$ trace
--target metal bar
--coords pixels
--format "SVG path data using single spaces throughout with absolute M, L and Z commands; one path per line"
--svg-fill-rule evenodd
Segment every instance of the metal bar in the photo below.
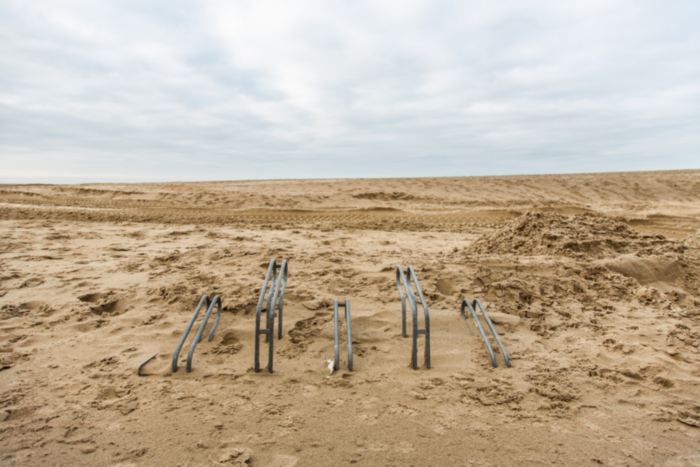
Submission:
M 403 281 L 405 285 L 405 279 L 404 275 L 403 270 L 401 266 L 397 266 L 396 273 L 396 284 L 400 295 L 402 306 L 402 334 L 404 338 L 408 337 L 406 330 L 406 297 L 405 297 L 401 287 L 401 282 Z
M 352 338 L 351 323 L 350 304 L 350 300 L 346 299 L 345 307 L 346 315 L 347 332 L 348 350 L 348 367 L 349 371 L 353 371 L 353 359 Z
M 268 372 L 273 373 L 274 339 L 274 327 L 275 309 L 279 309 L 279 326 L 278 339 L 282 339 L 282 323 L 284 296 L 288 278 L 288 270 L 287 261 L 283 260 L 279 266 L 273 258 L 268 268 L 256 310 L 255 326 L 255 352 L 254 371 L 259 373 L 260 369 L 259 361 L 260 335 L 265 335 L 265 340 L 268 344 Z M 268 295 L 266 313 L 266 329 L 260 329 L 260 323 L 262 308 L 266 294 Z M 279 275 L 277 271 L 279 268 Z
M 511 367 L 508 355 L 505 348 L 500 339 L 498 334 L 495 329 L 485 309 L 479 299 L 474 299 L 473 305 L 478 305 L 487 323 L 487 324 L 496 340 L 502 352 L 507 367 Z
M 286 290 L 287 276 L 287 261 L 284 259 L 280 267 L 276 265 L 275 267 L 281 269 L 275 285 L 271 312 L 268 307 L 268 316 L 270 321 L 269 332 L 269 344 L 268 365 L 268 369 L 271 374 L 273 371 L 274 343 L 274 328 L 275 308 L 279 308 L 280 313 L 279 318 L 279 335 L 278 339 L 282 339 L 282 328 L 281 330 L 284 291 Z M 283 281 L 284 285 L 280 288 Z
M 273 329 L 273 326 L 271 326 L 270 319 L 271 314 L 270 312 L 272 301 L 272 290 L 270 290 L 267 301 L 266 312 L 266 325 L 267 329 Z M 273 287 L 276 282 L 277 270 L 277 265 L 274 263 L 270 280 L 271 287 Z M 270 335 L 268 333 L 265 337 L 265 342 L 269 342 Z
M 418 369 L 417 364 L 417 307 L 414 295 L 407 280 L 402 267 L 397 265 L 397 284 L 400 294 L 403 299 L 403 295 L 398 279 L 399 278 L 403 284 L 410 307 L 411 307 L 413 332 L 412 333 L 412 365 L 415 371 Z M 407 337 L 405 333 L 405 311 L 404 300 L 402 301 L 402 313 L 404 332 L 404 337 Z
M 178 362 L 179 354 L 184 343 L 189 333 L 200 310 L 203 304 L 206 302 L 208 307 L 210 303 L 210 298 L 205 294 L 201 299 L 179 343 L 173 355 L 172 364 L 172 371 L 173 373 L 177 372 L 178 368 Z
M 189 351 L 188 355 L 186 368 L 188 373 L 192 371 L 192 360 L 197 345 L 201 340 L 206 325 L 215 305 L 218 305 L 217 317 L 210 333 L 208 341 L 212 340 L 222 312 L 222 305 L 220 297 L 218 295 L 213 298 L 210 304 L 201 325 Z
M 278 340 L 282 340 L 283 328 L 282 330 L 283 316 L 284 296 L 286 289 L 288 277 L 288 272 L 287 263 L 285 259 L 280 267 L 281 269 L 280 274 L 282 278 L 282 288 L 280 294 L 280 298 L 278 302 L 279 315 L 278 324 Z
M 141 374 L 142 369 L 151 361 L 154 359 L 155 359 L 158 354 L 155 354 L 144 362 L 138 367 L 137 374 L 139 377 L 143 376 L 145 376 Z
M 417 339 L 419 334 L 425 334 L 425 362 L 427 368 L 431 368 L 430 341 L 429 311 L 413 267 L 408 266 L 409 275 L 408 280 L 402 266 L 396 266 L 396 282 L 402 302 L 402 326 L 403 336 L 407 338 L 406 331 L 406 306 L 405 302 L 407 298 L 411 308 L 412 318 L 412 365 L 415 371 L 418 369 L 417 360 Z M 415 285 L 419 295 L 424 312 L 425 322 L 425 329 L 418 329 L 417 298 L 411 286 L 411 278 Z M 405 297 L 401 287 L 402 283 L 405 290 Z
M 409 265 L 409 270 L 413 279 L 419 296 L 421 300 L 422 306 L 424 311 L 425 327 L 424 332 L 426 336 L 425 345 L 424 358 L 428 369 L 431 368 L 430 340 L 430 320 L 429 311 L 420 286 L 413 267 Z
M 350 305 L 350 300 L 346 298 L 345 303 L 339 303 L 337 299 L 334 302 L 334 371 L 339 370 L 339 321 L 338 308 L 341 307 L 345 308 L 345 316 L 347 328 L 348 356 L 348 367 L 349 371 L 353 371 L 353 361 L 352 338 L 351 324 Z
M 467 317 L 464 312 L 465 307 L 468 307 L 471 313 L 479 331 L 486 345 L 488 351 L 491 357 L 493 367 L 496 368 L 497 367 L 497 363 L 494 352 L 482 327 L 479 321 L 475 311 L 472 304 L 469 300 L 465 298 L 462 303 L 461 310 L 462 315 L 467 321 Z
M 334 371 L 339 371 L 339 335 L 338 312 L 338 302 L 337 298 L 334 302 Z
M 465 321 L 465 323 L 469 332 L 470 335 L 474 335 L 473 334 L 469 325 L 468 326 L 467 317 L 464 312 L 467 305 L 463 302 L 461 306 L 461 314 Z M 467 299 L 467 304 L 471 305 L 470 304 L 469 301 Z
M 220 297 L 219 299 L 218 310 L 216 318 L 211 330 L 208 338 L 208 342 L 212 341 L 214 337 L 215 331 L 218 325 L 221 318 L 222 312 L 222 305 Z M 213 301 L 217 301 L 218 295 L 214 297 Z
M 486 345 L 491 358 L 493 367 L 496 368 L 497 364 L 496 358 L 492 347 L 480 322 L 476 313 L 475 308 L 477 306 L 479 307 L 486 322 L 488 327 L 498 344 L 503 355 L 507 367 L 511 367 L 509 357 L 505 348 L 483 305 L 479 299 L 475 299 L 471 302 L 465 298 L 462 303 L 461 308 L 461 313 L 466 322 L 468 318 L 465 313 L 465 308 L 468 307 L 475 321 L 479 331 Z M 471 335 L 471 329 L 469 329 L 470 333 Z
M 256 324 L 255 335 L 255 350 L 254 371 L 259 373 L 259 349 L 260 345 L 259 338 L 260 334 L 264 334 L 267 336 L 269 329 L 269 322 L 266 321 L 267 329 L 261 330 L 260 327 L 260 321 L 262 309 L 262 306 L 266 292 L 267 292 L 268 282 L 270 278 L 274 273 L 275 269 L 275 260 L 273 259 L 269 265 L 256 309 L 255 326 Z M 270 306 L 268 302 L 268 311 Z M 265 320 L 267 321 L 267 315 Z

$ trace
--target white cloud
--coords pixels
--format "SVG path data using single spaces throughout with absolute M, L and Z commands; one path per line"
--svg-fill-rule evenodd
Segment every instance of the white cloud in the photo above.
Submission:
M 3 1 L 0 10 L 0 181 L 27 180 L 130 180 L 453 175 L 696 168 L 700 146 L 700 31 L 700 8 L 694 2 L 584 1 L 556 2 L 429 2 L 425 1 L 305 2 L 72 2 L 59 0 L 48 2 Z

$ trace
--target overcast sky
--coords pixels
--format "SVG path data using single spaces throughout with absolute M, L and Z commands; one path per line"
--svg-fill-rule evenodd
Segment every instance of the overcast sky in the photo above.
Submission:
M 584 172 L 700 168 L 700 1 L 588 0 L 546 1 L 239 1 L 123 1 L 1 0 L 0 5 L 0 182 L 55 182 L 201 180 L 296 178 L 401 177 Z

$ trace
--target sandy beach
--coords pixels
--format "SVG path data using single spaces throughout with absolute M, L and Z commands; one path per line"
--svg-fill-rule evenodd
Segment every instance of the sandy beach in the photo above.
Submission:
M 557 465 L 670 466 L 700 465 L 700 170 L 563 175 L 394 179 L 302 180 L 142 184 L 0 185 L 0 465 L 169 466 L 242 465 L 287 467 L 344 465 L 445 466 Z M 274 340 L 274 373 L 267 372 L 267 346 L 262 338 L 261 372 L 254 372 L 255 310 L 270 260 L 289 264 L 281 339 Z M 431 369 L 425 367 L 423 334 L 418 339 L 417 371 L 411 365 L 411 316 L 406 339 L 402 335 L 401 301 L 395 278 L 397 265 L 414 268 L 430 312 Z M 215 318 L 210 319 L 187 372 L 186 361 L 202 312 L 180 353 L 177 373 L 170 369 L 174 351 L 202 295 L 220 296 L 224 310 L 212 341 L 206 340 Z M 354 369 L 348 369 L 345 319 L 340 320 L 340 369 L 325 379 L 323 361 L 334 356 L 333 300 L 351 300 Z M 492 337 L 496 369 L 472 318 L 464 319 L 459 308 L 465 298 L 482 301 L 509 356 L 511 367 L 506 366 L 501 347 Z M 138 376 L 137 368 L 155 354 Z M 425 326 L 421 307 L 418 326 Z

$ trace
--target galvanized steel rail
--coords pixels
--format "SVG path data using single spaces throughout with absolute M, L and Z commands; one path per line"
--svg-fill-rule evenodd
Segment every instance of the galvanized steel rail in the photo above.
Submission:
M 347 327 L 348 358 L 348 367 L 349 371 L 353 371 L 353 361 L 352 338 L 351 323 L 350 300 L 346 298 L 345 303 L 339 303 L 337 299 L 334 302 L 334 319 L 335 341 L 335 352 L 334 369 L 335 371 L 339 370 L 339 328 L 338 311 L 339 307 L 345 307 L 345 316 Z
M 255 351 L 254 370 L 256 373 L 260 371 L 259 359 L 260 335 L 265 335 L 265 340 L 269 343 L 268 366 L 268 372 L 273 373 L 274 339 L 274 327 L 275 309 L 279 309 L 278 339 L 282 339 L 282 324 L 284 295 L 287 283 L 288 273 L 287 261 L 283 260 L 281 264 L 277 264 L 274 258 L 269 265 L 256 310 L 255 326 Z M 260 325 L 263 302 L 266 294 L 268 294 L 266 310 L 266 328 L 261 329 Z
M 202 307 L 206 302 L 207 308 L 206 313 L 189 351 L 188 355 L 186 368 L 188 373 L 192 371 L 192 360 L 197 344 L 201 341 L 202 335 L 215 305 L 218 306 L 217 316 L 209 335 L 208 341 L 212 341 L 217 327 L 221 317 L 222 309 L 221 298 L 217 295 L 212 300 L 205 294 L 201 299 L 173 355 L 172 364 L 172 372 L 175 373 L 178 369 L 178 360 L 180 351 Z
M 413 329 L 412 336 L 413 340 L 412 351 L 412 365 L 414 370 L 418 370 L 417 361 L 417 343 L 418 335 L 425 335 L 425 362 L 427 368 L 431 368 L 430 349 L 430 324 L 429 311 L 420 286 L 412 266 L 407 267 L 410 274 L 407 278 L 402 267 L 397 265 L 396 270 L 396 284 L 401 298 L 402 306 L 402 324 L 403 338 L 408 337 L 406 331 L 406 299 L 407 297 L 411 308 Z M 425 325 L 425 329 L 418 329 L 417 298 L 411 286 L 411 279 L 413 280 L 424 311 Z M 406 292 L 405 296 L 401 287 L 402 283 Z
M 137 374 L 139 377 L 144 376 L 141 372 L 144 367 L 151 361 L 156 358 L 158 354 L 155 354 L 144 362 L 138 367 Z
M 475 299 L 471 302 L 465 298 L 462 303 L 461 308 L 461 313 L 466 322 L 468 321 L 468 317 L 465 313 L 465 308 L 468 307 L 480 333 L 485 343 L 491 358 L 493 367 L 496 368 L 497 364 L 496 358 L 492 347 L 477 316 L 475 309 L 477 305 L 480 309 L 488 326 L 496 340 L 502 352 L 507 367 L 511 367 L 508 355 L 505 348 L 500 339 L 485 309 L 479 299 Z M 472 333 L 467 322 L 467 328 L 472 335 Z

